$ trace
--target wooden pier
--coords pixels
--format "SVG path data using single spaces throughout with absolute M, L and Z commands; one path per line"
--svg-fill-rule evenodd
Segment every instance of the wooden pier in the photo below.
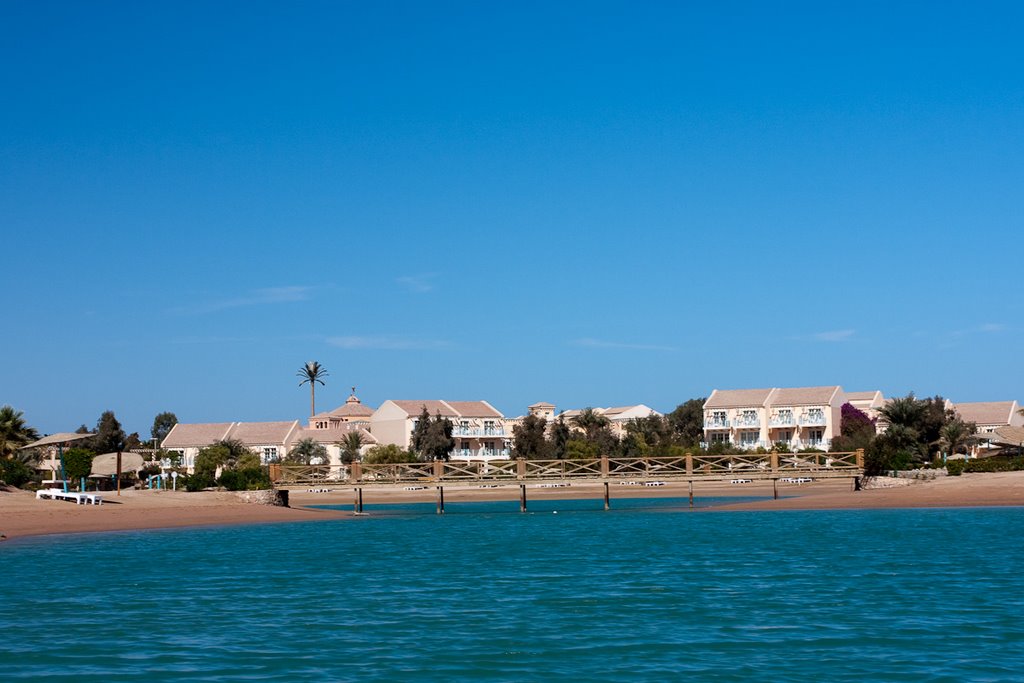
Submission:
M 724 482 L 736 480 L 773 481 L 774 498 L 778 498 L 778 482 L 783 479 L 850 479 L 855 489 L 863 473 L 864 463 L 863 449 L 853 452 L 835 453 L 700 455 L 687 454 L 674 457 L 605 457 L 576 460 L 540 460 L 442 461 L 389 464 L 311 465 L 273 464 L 269 466 L 271 479 L 276 487 L 290 489 L 333 486 L 355 489 L 354 510 L 363 512 L 363 487 L 393 487 L 397 485 L 435 487 L 437 491 L 437 512 L 444 513 L 444 489 L 445 485 L 519 486 L 521 511 L 527 510 L 527 483 L 603 483 L 605 510 L 610 507 L 609 483 L 688 482 L 689 500 L 693 506 L 693 482 Z

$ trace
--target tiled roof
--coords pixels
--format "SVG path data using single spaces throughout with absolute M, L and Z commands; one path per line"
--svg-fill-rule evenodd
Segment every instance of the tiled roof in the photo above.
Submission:
M 771 398 L 771 405 L 791 406 L 810 405 L 826 405 L 830 403 L 835 393 L 840 390 L 838 386 L 790 388 L 777 389 Z
M 417 416 L 422 412 L 424 405 L 427 409 L 428 413 L 432 416 L 439 414 L 444 417 L 458 417 L 458 413 L 451 408 L 446 402 L 439 400 L 392 400 L 392 403 L 411 416 Z
M 360 403 L 348 402 L 347 403 L 329 412 L 329 416 L 336 417 L 369 417 L 376 411 Z
M 459 416 L 464 417 L 501 418 L 502 414 L 484 401 L 444 401 L 457 412 Z
M 1013 410 L 1015 406 L 1015 401 L 1003 401 L 1001 402 L 985 402 L 963 403 L 954 404 L 955 409 L 963 421 L 979 424 L 1010 424 Z
M 844 393 L 848 402 L 857 401 L 870 401 L 874 400 L 876 396 L 881 393 L 877 391 L 846 392 Z
M 705 403 L 705 408 L 731 408 L 763 406 L 773 389 L 722 390 L 715 389 Z
M 351 432 L 356 432 L 360 434 L 365 445 L 372 445 L 377 443 L 376 438 L 369 432 L 366 429 L 352 425 L 344 427 L 328 429 L 300 429 L 295 436 L 295 440 L 312 439 L 318 443 L 325 444 L 333 444 L 343 442 Z
M 283 444 L 289 437 L 289 433 L 298 427 L 298 421 L 280 421 L 278 422 L 259 422 L 239 423 L 231 430 L 230 438 L 238 440 L 247 445 L 276 444 Z
M 555 405 L 550 403 L 544 402 L 538 402 L 527 407 L 530 408 L 555 408 Z
M 175 424 L 162 443 L 162 448 L 176 448 L 203 447 L 226 438 L 231 430 L 235 423 L 217 423 Z

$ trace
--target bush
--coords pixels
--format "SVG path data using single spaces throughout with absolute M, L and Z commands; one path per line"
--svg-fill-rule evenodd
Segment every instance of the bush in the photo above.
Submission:
M 396 464 L 416 462 L 418 457 L 394 444 L 386 444 L 371 447 L 362 461 L 367 464 Z
M 33 476 L 33 470 L 19 460 L 8 459 L 0 460 L 0 481 L 15 487 L 20 487 L 32 480 Z
M 215 485 L 213 477 L 204 472 L 199 472 L 185 477 L 185 487 L 187 492 L 198 492 Z
M 959 476 L 962 472 L 973 473 L 983 473 L 1017 471 L 1024 470 L 1024 456 L 1013 458 L 995 457 L 971 460 L 952 460 L 947 462 L 947 470 L 950 476 Z
M 260 467 L 251 467 L 243 469 L 231 470 L 224 471 L 217 483 L 231 491 L 258 490 L 271 488 L 271 482 L 267 471 Z

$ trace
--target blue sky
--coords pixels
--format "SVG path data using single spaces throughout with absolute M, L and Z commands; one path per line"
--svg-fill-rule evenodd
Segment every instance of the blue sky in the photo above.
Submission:
M 338 406 L 352 384 L 370 405 L 391 398 L 487 399 L 509 416 L 542 399 L 564 408 L 645 403 L 663 411 L 717 388 L 841 384 L 845 389 L 944 395 L 958 401 L 1024 399 L 1020 353 L 1024 202 L 1024 13 L 1018 3 L 706 3 L 293 3 L 60 3 L 35 0 L 0 4 L 0 215 L 5 243 L 1 279 L 10 310 L 1 340 L 0 403 L 11 403 L 44 433 L 72 429 L 113 408 L 128 429 L 147 433 L 155 413 L 171 409 L 185 422 L 305 418 L 309 396 L 294 374 L 306 360 L 318 360 L 331 372 L 317 408 Z

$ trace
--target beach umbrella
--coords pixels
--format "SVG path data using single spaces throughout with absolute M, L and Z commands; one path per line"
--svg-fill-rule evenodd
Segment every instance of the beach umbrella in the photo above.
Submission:
M 93 459 L 91 472 L 92 476 L 109 476 L 118 474 L 117 465 L 117 458 L 119 454 L 115 452 L 99 455 Z M 124 452 L 120 454 L 121 456 L 121 472 L 136 472 L 144 467 L 144 460 L 142 456 L 136 453 L 128 452 Z
M 95 436 L 95 434 L 87 433 L 83 434 L 77 433 L 55 433 L 23 446 L 22 449 L 26 449 L 56 445 L 61 465 L 61 477 L 63 481 L 64 493 L 68 492 L 68 487 L 64 469 L 63 448 L 65 444 L 73 441 L 90 438 Z

